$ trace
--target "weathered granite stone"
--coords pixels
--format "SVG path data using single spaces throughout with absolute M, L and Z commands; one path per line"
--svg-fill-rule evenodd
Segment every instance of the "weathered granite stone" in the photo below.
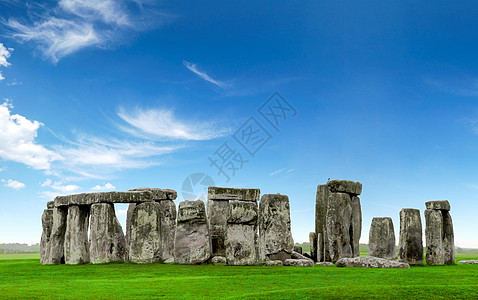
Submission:
M 158 202 L 160 206 L 161 216 L 161 235 L 162 255 L 162 259 L 166 260 L 170 258 L 174 258 L 174 240 L 176 228 L 176 207 L 175 203 L 171 200 L 163 200 Z
M 260 260 L 265 261 L 268 257 L 272 260 L 271 255 L 276 254 L 282 251 L 288 253 L 292 253 L 294 243 L 293 242 L 291 230 L 289 198 L 285 195 L 275 194 L 266 194 L 263 195 L 259 204 L 259 234 L 260 238 L 259 247 L 259 254 Z
M 176 200 L 177 196 L 177 192 L 175 190 L 169 189 L 151 188 L 145 187 L 140 188 L 131 189 L 128 191 L 148 191 L 152 193 L 152 197 L 154 201 L 163 200 Z
M 313 260 L 307 259 L 286 259 L 283 263 L 284 266 L 304 267 L 313 267 L 314 265 L 314 264 Z
M 42 215 L 42 232 L 40 246 L 40 260 L 41 264 L 45 264 L 48 263 L 49 259 L 50 251 L 50 239 L 52 231 L 53 223 L 53 209 L 45 209 Z
M 257 203 L 250 201 L 241 201 L 233 200 L 235 201 L 230 201 L 228 211 L 227 224 L 244 224 L 257 225 L 258 211 Z
M 349 231 L 351 235 L 352 257 L 356 257 L 360 255 L 359 242 L 361 236 L 362 224 L 362 216 L 360 200 L 359 196 L 351 196 L 352 205 L 352 209 L 351 232 Z
M 185 264 L 199 264 L 208 261 L 211 255 L 211 249 L 208 225 L 205 216 L 205 207 L 204 202 L 200 200 L 194 201 L 187 201 L 181 201 L 179 205 L 178 220 L 175 237 L 175 259 L 176 263 Z
M 392 260 L 374 257 L 362 256 L 363 257 L 347 258 L 342 258 L 337 261 L 336 264 L 337 267 L 352 267 L 373 268 L 395 268 L 406 269 L 410 268 L 409 264 Z
M 398 260 L 401 262 L 405 262 L 410 264 L 414 264 L 418 265 L 423 264 L 423 252 L 422 231 L 422 227 L 420 215 L 420 211 L 416 209 L 405 208 L 400 211 L 400 232 L 399 243 Z
M 47 204 L 47 209 L 53 209 L 54 207 L 54 201 L 48 201 Z
M 293 251 L 297 252 L 301 254 L 303 254 L 303 248 L 300 246 L 294 245 L 293 250 Z
M 133 215 L 133 213 L 137 204 L 135 203 L 130 203 L 128 207 L 127 213 L 126 224 L 126 231 L 125 236 L 126 234 L 126 239 L 127 249 L 129 250 L 130 239 L 131 229 L 131 219 Z
M 426 209 L 424 213 L 425 217 L 425 224 L 426 222 L 425 232 L 427 249 L 426 254 L 426 263 L 429 265 L 443 265 L 445 262 L 445 252 L 443 242 L 444 238 L 443 223 L 443 217 L 441 211 L 437 210 L 430 209 Z
M 457 263 L 459 264 L 478 264 L 478 260 L 462 260 Z
M 315 265 L 322 266 L 333 266 L 333 263 L 331 262 L 316 262 Z
M 330 259 L 334 262 L 341 258 L 353 257 L 352 234 L 352 218 L 353 210 L 350 195 L 345 193 L 331 193 L 329 197 L 326 221 L 326 226 L 329 249 Z
M 437 200 L 435 201 L 429 201 L 425 203 L 427 209 L 439 210 L 450 211 L 450 205 L 448 201 L 446 200 Z
M 330 191 L 334 193 L 338 192 L 342 193 L 346 193 L 351 195 L 360 195 L 362 191 L 362 185 L 360 182 L 356 182 L 348 180 L 341 180 L 335 179 L 337 180 L 330 180 L 326 183 Z
M 211 259 L 211 263 L 216 264 L 226 264 L 226 257 L 220 256 L 216 256 Z
M 54 203 L 55 207 L 65 206 L 72 205 L 91 205 L 97 203 L 135 203 L 148 202 L 153 201 L 153 194 L 149 191 L 130 191 L 126 192 L 109 192 L 87 193 L 77 194 L 65 196 L 59 196 L 55 198 Z
M 309 235 L 310 250 L 311 256 L 313 260 L 317 260 L 317 238 L 315 232 L 310 232 Z M 301 253 L 302 253 L 302 247 L 300 252 Z M 295 250 L 295 246 L 294 249 L 294 251 L 299 252 Z
M 88 236 L 89 214 L 89 207 L 87 206 L 72 205 L 68 207 L 68 211 L 64 245 L 65 261 L 68 264 L 80 264 L 89 263 L 89 245 Z
M 161 243 L 161 213 L 160 204 L 156 202 L 144 202 L 146 203 L 137 204 L 134 209 L 131 217 L 129 249 L 129 261 L 136 263 L 151 263 L 161 261 L 162 250 Z
M 283 264 L 284 263 L 280 260 L 268 260 L 263 263 L 267 266 L 282 266 Z
M 259 201 L 260 195 L 260 189 L 233 188 L 217 187 L 208 187 L 208 199 L 213 200 L 233 200 L 248 201 L 252 201 L 256 202 Z
M 90 262 L 95 263 L 124 262 L 128 257 L 127 247 L 124 234 L 115 213 L 114 204 L 110 203 L 99 203 L 91 205 L 90 214 Z
M 375 257 L 387 259 L 395 259 L 395 236 L 393 222 L 390 217 L 373 217 L 371 225 L 369 235 L 369 255 Z
M 455 253 L 454 236 L 454 232 L 453 227 L 452 218 L 449 212 L 442 211 L 443 217 L 443 224 L 444 240 L 443 240 L 445 255 L 445 264 L 449 265 L 451 264 L 455 264 Z
M 328 187 L 325 183 L 325 185 L 318 185 L 317 189 L 316 198 L 315 221 L 315 231 L 317 238 L 317 254 L 316 261 L 330 261 L 330 258 L 328 246 L 328 240 L 326 237 L 326 216 L 330 192 Z
M 224 243 L 226 235 L 226 229 L 228 213 L 229 205 L 229 201 L 221 200 L 215 200 L 207 199 L 207 216 L 211 238 L 212 256 L 225 256 L 225 245 Z
M 65 262 L 64 253 L 64 247 L 65 235 L 67 220 L 68 209 L 65 207 L 53 208 L 53 221 L 52 230 L 50 238 L 50 253 L 46 262 L 48 264 L 59 264 Z
M 257 263 L 257 257 L 256 248 L 257 240 L 256 225 L 240 224 L 228 223 L 226 233 L 225 245 L 226 249 L 226 257 L 228 265 L 253 265 Z

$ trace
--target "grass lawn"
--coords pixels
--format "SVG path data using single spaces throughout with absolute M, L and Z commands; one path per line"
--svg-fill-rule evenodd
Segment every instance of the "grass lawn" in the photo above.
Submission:
M 429 266 L 413 267 L 407 270 L 395 269 L 375 269 L 320 267 L 307 268 L 255 266 L 247 267 L 219 266 L 208 265 L 196 266 L 156 264 L 139 265 L 133 264 L 83 265 L 76 266 L 64 265 L 43 266 L 39 262 L 39 254 L 1 254 L 0 259 L 0 298 L 52 298 L 85 299 L 175 298 L 229 298 L 234 299 L 277 298 L 281 299 L 300 298 L 401 298 L 405 299 L 428 298 L 432 299 L 467 298 L 478 298 L 478 265 Z M 478 253 L 457 254 L 457 260 L 468 259 L 478 259 Z

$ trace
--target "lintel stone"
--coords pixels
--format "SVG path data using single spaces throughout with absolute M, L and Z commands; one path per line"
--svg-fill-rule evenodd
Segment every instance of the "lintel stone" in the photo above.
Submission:
M 134 203 L 149 202 L 153 201 L 153 196 L 152 192 L 148 191 L 136 191 L 120 192 L 116 191 L 114 192 L 109 192 L 87 193 L 77 194 L 65 196 L 59 196 L 55 198 L 54 202 L 54 206 L 57 207 L 72 205 L 91 205 L 97 203 Z
M 215 200 L 230 200 L 253 201 L 259 201 L 260 197 L 260 189 L 235 188 L 221 187 L 208 187 L 208 199 Z

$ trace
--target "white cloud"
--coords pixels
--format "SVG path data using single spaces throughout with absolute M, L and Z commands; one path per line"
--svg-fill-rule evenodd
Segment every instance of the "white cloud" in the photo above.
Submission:
M 281 168 L 283 169 L 279 169 L 268 174 L 271 176 L 274 176 L 280 173 L 286 172 L 284 173 L 290 173 L 294 171 L 294 169 L 293 169 Z
M 25 184 L 21 182 L 15 180 L 9 179 L 7 181 L 3 179 L 1 180 L 4 184 L 4 186 L 17 190 L 23 189 L 25 186 Z
M 196 140 L 208 140 L 222 136 L 229 131 L 226 129 L 218 129 L 214 128 L 214 124 L 210 122 L 184 122 L 177 119 L 174 115 L 173 111 L 165 109 L 151 109 L 147 110 L 139 109 L 127 110 L 121 107 L 118 112 L 118 116 L 134 128 L 121 126 L 121 129 L 131 134 L 152 139 Z
M 194 73 L 204 80 L 213 84 L 223 89 L 229 87 L 227 83 L 213 79 L 205 72 L 199 71 L 196 64 L 191 63 L 187 61 L 183 60 L 183 62 L 184 66 L 192 72 Z
M 11 48 L 6 48 L 3 43 L 0 43 L 0 66 L 3 67 L 7 67 L 11 65 L 7 60 L 11 55 L 11 51 L 13 51 L 13 49 Z M 0 73 L 0 80 L 4 80 L 5 78 L 2 73 L 1 71 Z
M 23 116 L 16 114 L 12 115 L 9 108 L 13 108 L 6 100 L 0 107 L 0 158 L 7 160 L 11 160 L 25 164 L 35 169 L 43 170 L 47 170 L 51 168 L 51 162 L 61 159 L 61 156 L 50 150 L 36 143 L 37 131 L 42 124 L 37 121 L 31 121 Z
M 56 191 L 61 193 L 63 194 L 67 194 L 77 190 L 80 188 L 79 186 L 70 184 L 71 185 L 63 185 L 61 181 L 58 181 L 54 182 L 50 179 L 48 179 L 40 185 L 43 187 L 49 187 Z
M 109 24 L 126 25 L 131 25 L 127 14 L 123 10 L 120 6 L 120 1 L 104 0 L 100 1 L 94 0 L 62 0 L 59 2 L 59 6 L 68 12 L 76 15 L 88 20 L 100 20 L 105 23 Z
M 103 186 L 97 185 L 92 188 L 91 189 L 91 190 L 100 191 L 104 191 L 106 190 L 110 191 L 111 190 L 115 190 L 116 188 L 115 186 L 108 182 L 109 183 L 107 183 Z

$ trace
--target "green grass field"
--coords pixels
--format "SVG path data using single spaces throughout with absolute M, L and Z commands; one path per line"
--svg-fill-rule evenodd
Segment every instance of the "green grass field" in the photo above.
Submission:
M 205 265 L 197 266 L 157 264 L 138 265 L 134 264 L 82 265 L 77 266 L 63 265 L 44 266 L 39 264 L 39 254 L 0 254 L 0 298 L 14 299 L 23 298 L 101 299 L 162 298 L 203 298 L 234 299 L 271 298 L 280 299 L 303 298 L 392 298 L 415 299 L 420 298 L 441 299 L 460 298 L 467 299 L 478 298 L 478 265 L 429 266 L 413 267 L 407 270 L 391 269 L 372 269 L 325 267 L 316 266 L 312 268 L 274 267 L 257 266 L 241 267 Z M 478 259 L 478 253 L 457 254 L 457 261 L 463 259 Z

